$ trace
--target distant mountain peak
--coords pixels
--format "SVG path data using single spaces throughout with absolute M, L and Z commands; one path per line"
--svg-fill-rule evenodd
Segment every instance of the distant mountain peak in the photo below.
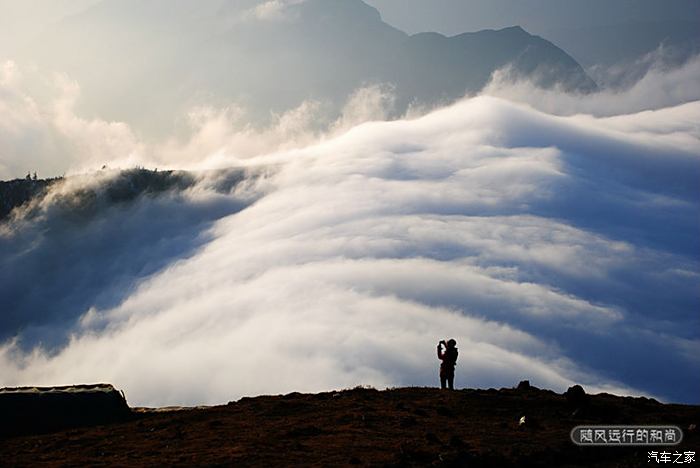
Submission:
M 448 37 L 433 32 L 410 36 L 383 22 L 378 10 L 360 0 L 146 0 L 106 0 L 61 23 L 38 40 L 36 62 L 57 71 L 66 72 L 81 84 L 81 111 L 128 123 L 148 133 L 168 133 L 170 128 L 153 128 L 166 114 L 174 120 L 194 104 L 220 106 L 234 103 L 246 108 L 252 121 L 263 122 L 273 113 L 284 112 L 310 100 L 328 103 L 338 111 L 359 87 L 381 83 L 391 84 L 396 94 L 397 113 L 414 104 L 430 106 L 451 101 L 484 88 L 495 70 L 509 65 L 521 77 L 535 76 L 537 82 L 547 87 L 560 82 L 565 88 L 586 91 L 596 87 L 580 66 L 562 50 L 516 26 L 498 30 L 487 30 Z M 196 102 L 199 96 L 207 96 L 204 103 Z M 152 108 L 158 115 L 143 111 Z

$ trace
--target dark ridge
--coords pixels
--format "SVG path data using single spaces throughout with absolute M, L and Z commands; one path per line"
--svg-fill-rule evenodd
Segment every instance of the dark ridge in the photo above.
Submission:
M 0 221 L 4 220 L 14 209 L 23 205 L 33 199 L 38 198 L 44 195 L 49 187 L 55 183 L 62 180 L 62 177 L 46 179 L 33 179 L 28 177 L 24 179 L 17 179 L 6 181 L 0 181 Z
M 37 345 L 51 353 L 56 352 L 71 339 L 71 331 L 81 317 L 92 308 L 99 311 L 116 307 L 133 292 L 139 282 L 177 261 L 190 256 L 209 239 L 207 232 L 215 221 L 245 209 L 255 198 L 249 192 L 241 198 L 234 193 L 243 180 L 253 181 L 265 176 L 267 169 L 246 170 L 234 169 L 197 173 L 136 169 L 121 171 L 104 171 L 61 180 L 43 192 L 21 198 L 10 190 L 15 207 L 0 224 L 0 340 L 15 340 L 14 344 L 27 353 Z M 187 189 L 195 184 L 213 196 L 190 197 Z M 40 184 L 25 180 L 19 184 L 5 184 L 19 192 L 24 188 Z M 105 324 L 98 320 L 92 324 L 99 329 Z
M 195 184 L 196 180 L 192 174 L 181 171 L 161 171 L 138 168 L 119 171 L 118 175 L 107 180 L 103 183 L 88 186 L 63 194 L 57 194 L 55 202 L 59 209 L 65 210 L 71 218 L 82 218 L 92 215 L 103 206 L 130 202 L 143 195 L 152 196 L 171 191 L 185 190 Z M 60 177 L 51 179 L 17 179 L 9 181 L 0 181 L 0 222 L 9 217 L 15 208 L 26 207 L 28 217 L 35 216 L 39 208 L 38 202 L 48 193 L 48 189 L 56 183 L 68 180 L 67 178 Z
M 624 467 L 647 466 L 650 451 L 677 453 L 695 452 L 700 444 L 697 423 L 700 418 L 700 406 L 664 404 L 652 399 L 614 396 L 606 393 L 588 396 L 583 400 L 527 385 L 520 385 L 516 388 L 443 390 L 432 388 L 400 388 L 381 391 L 366 387 L 315 394 L 292 393 L 285 395 L 244 398 L 224 406 L 197 408 L 132 409 L 132 418 L 116 424 L 67 430 L 46 435 L 12 437 L 0 442 L 0 459 L 11 466 L 32 466 L 42 461 L 57 465 L 83 466 L 99 464 L 111 466 L 347 466 L 538 467 L 571 466 Z M 570 433 L 577 425 L 676 425 L 684 431 L 683 443 L 674 446 L 618 447 L 580 447 L 571 442 Z
M 138 168 L 122 171 L 118 177 L 109 181 L 105 189 L 105 194 L 108 200 L 116 203 L 132 201 L 141 195 L 153 195 L 173 190 L 183 190 L 195 184 L 195 179 L 191 174 L 180 171 L 163 171 L 143 169 Z

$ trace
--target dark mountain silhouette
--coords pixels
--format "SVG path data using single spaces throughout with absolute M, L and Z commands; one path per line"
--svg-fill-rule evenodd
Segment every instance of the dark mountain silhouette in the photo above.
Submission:
M 30 178 L 17 179 L 6 181 L 0 181 L 0 223 L 16 208 L 19 207 L 32 200 L 41 198 L 50 186 L 61 179 L 59 178 L 34 180 Z
M 239 168 L 198 174 L 182 171 L 160 171 L 138 168 L 123 171 L 110 170 L 94 174 L 45 180 L 18 179 L 0 183 L 0 295 L 3 307 L 0 316 L 0 341 L 22 336 L 17 343 L 26 349 L 39 345 L 52 350 L 64 345 L 70 337 L 70 329 L 90 307 L 114 307 L 132 292 L 135 284 L 177 259 L 187 257 L 207 239 L 204 233 L 214 221 L 244 208 L 248 202 L 233 197 L 202 203 L 188 203 L 182 193 L 206 176 L 205 184 L 217 192 L 229 194 L 241 182 L 256 175 Z M 56 327 L 48 336 L 43 331 L 48 325 Z
M 648 0 L 529 0 L 441 0 L 437 2 L 422 0 L 364 0 L 380 10 L 386 22 L 410 33 L 433 30 L 449 34 L 458 34 L 463 31 L 471 31 L 487 28 L 499 28 L 518 23 L 530 32 L 543 35 L 561 45 L 555 38 L 548 35 L 548 31 L 556 28 L 562 31 L 580 28 L 591 28 L 599 26 L 664 21 L 700 20 L 700 3 L 696 0 L 676 0 L 670 1 Z M 616 47 L 614 41 L 606 46 Z
M 93 216 L 98 211 L 119 203 L 130 202 L 143 195 L 155 195 L 172 190 L 183 190 L 195 184 L 195 176 L 183 171 L 161 171 L 136 168 L 120 171 L 118 175 L 105 183 L 55 196 L 54 205 L 68 216 L 75 219 Z M 29 178 L 0 181 L 0 222 L 11 216 L 14 209 L 22 207 L 21 217 L 34 217 L 40 210 L 40 205 L 49 188 L 55 184 L 67 180 L 63 177 L 46 179 L 33 179 Z
M 354 90 L 368 84 L 385 83 L 395 86 L 398 113 L 411 103 L 432 105 L 452 100 L 482 88 L 496 69 L 512 64 L 513 74 L 531 76 L 542 86 L 560 84 L 567 90 L 590 91 L 596 86 L 574 59 L 553 44 L 518 27 L 469 33 L 448 37 L 435 33 L 408 35 L 383 22 L 377 10 L 358 0 L 307 0 L 303 2 L 269 2 L 236 0 L 105 0 L 77 15 L 64 20 L 42 35 L 31 48 L 33 58 L 53 69 L 64 71 L 81 83 L 83 93 L 79 108 L 86 114 L 127 121 L 142 129 L 159 131 L 172 126 L 174 117 L 195 104 L 240 104 L 249 110 L 253 121 L 265 120 L 272 113 L 296 107 L 305 100 L 329 102 L 336 113 Z
M 699 406 L 662 404 L 654 399 L 623 397 L 606 394 L 588 395 L 583 406 L 566 395 L 521 385 L 516 388 L 445 391 L 432 388 L 401 388 L 383 391 L 365 388 L 315 394 L 294 394 L 245 398 L 224 406 L 201 408 L 134 409 L 128 421 L 96 426 L 98 421 L 84 421 L 82 426 L 46 434 L 46 424 L 37 417 L 31 436 L 32 421 L 21 420 L 22 434 L 0 440 L 0 458 L 9 466 L 35 466 L 39 464 L 74 466 L 106 465 L 111 466 L 343 466 L 543 467 L 566 466 L 626 467 L 647 466 L 650 451 L 676 453 L 692 452 L 696 456 L 700 435 L 696 429 L 700 411 Z M 601 424 L 648 425 L 676 425 L 684 431 L 683 443 L 674 446 L 580 447 L 571 442 L 570 433 L 575 426 Z M 96 416 L 115 420 L 112 408 L 84 396 L 83 402 L 100 411 Z M 12 435 L 13 419 L 5 418 L 6 434 Z M 62 399 L 54 398 L 52 402 L 81 401 L 68 395 Z M 65 428 L 77 425 L 67 413 Z M 55 415 L 61 412 L 49 407 Z

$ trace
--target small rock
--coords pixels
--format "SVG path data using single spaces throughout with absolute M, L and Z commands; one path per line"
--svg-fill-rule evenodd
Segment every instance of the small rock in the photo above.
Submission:
M 538 419 L 531 416 L 524 416 L 519 419 L 518 424 L 519 429 L 526 429 L 531 430 L 540 428 L 540 424 Z

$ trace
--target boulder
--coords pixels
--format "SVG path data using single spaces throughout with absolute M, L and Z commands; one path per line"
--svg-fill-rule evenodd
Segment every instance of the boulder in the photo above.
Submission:
M 575 385 L 568 388 L 568 390 L 563 394 L 566 398 L 568 404 L 573 408 L 580 409 L 586 406 L 588 402 L 588 396 L 584 390 L 581 385 Z
M 104 424 L 126 420 L 130 415 L 131 411 L 123 394 L 108 384 L 97 384 L 55 387 L 25 387 L 0 389 L 0 412 L 3 416 L 0 426 L 0 436 L 9 436 L 46 433 L 81 426 Z
M 531 386 L 529 380 L 522 380 L 524 381 L 520 381 L 516 388 L 517 388 L 518 391 L 527 391 L 531 389 Z

